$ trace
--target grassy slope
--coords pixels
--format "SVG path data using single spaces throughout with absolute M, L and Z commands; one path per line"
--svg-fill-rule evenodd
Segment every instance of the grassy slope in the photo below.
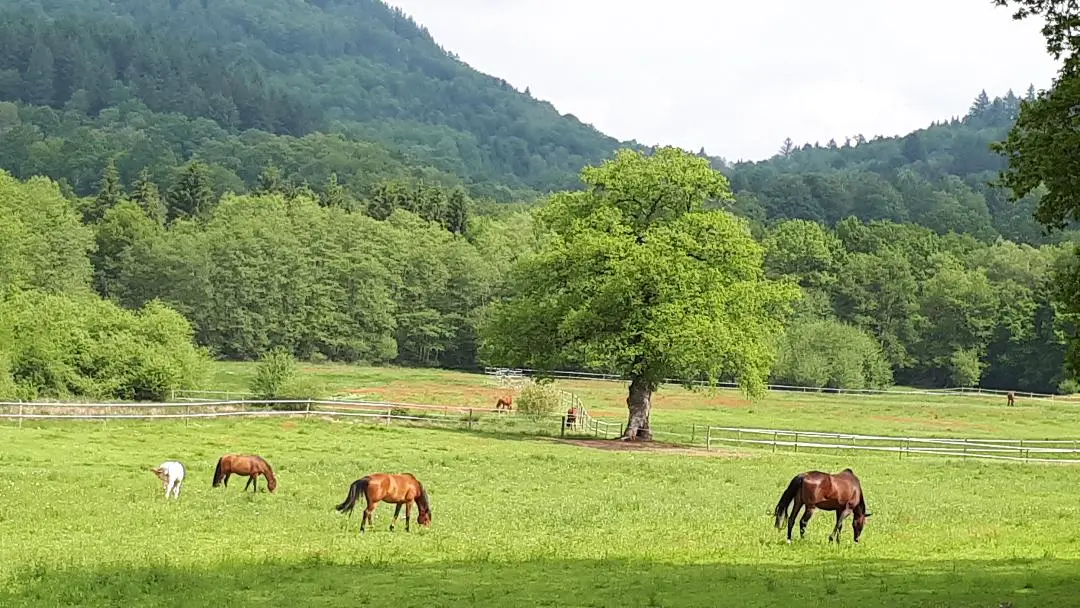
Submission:
M 1080 531 L 1067 523 L 1080 517 L 1072 468 L 923 459 L 900 462 L 886 457 L 756 453 L 742 458 L 611 452 L 541 441 L 499 439 L 446 431 L 376 427 L 311 420 L 225 420 L 206 423 L 56 423 L 0 426 L 0 606 L 77 605 L 203 606 L 208 605 L 390 606 L 411 605 L 737 606 L 814 605 L 849 606 L 995 606 L 1006 600 L 1017 606 L 1064 606 L 1076 603 Z M 860 547 L 850 543 L 850 524 L 840 548 L 825 543 L 832 516 L 819 512 L 803 541 L 786 547 L 768 514 L 792 473 L 812 467 L 834 470 L 851 465 L 862 476 L 873 516 Z M 358 536 L 359 517 L 348 519 L 333 512 L 353 478 L 375 470 L 414 471 L 427 486 L 433 500 L 434 527 L 417 532 L 386 533 L 392 508 L 380 505 L 373 534 Z M 278 494 L 243 495 L 240 483 L 228 489 L 210 489 L 213 461 L 224 451 L 254 451 L 267 457 L 281 475 Z M 167 458 L 180 458 L 188 467 L 189 479 L 179 503 L 164 503 L 159 483 L 147 469 Z
M 773 392 L 758 402 L 747 401 L 736 391 L 689 391 L 677 386 L 665 386 L 655 395 L 653 418 L 656 429 L 689 434 L 692 424 L 873 434 L 968 437 L 1004 437 L 1021 439 L 1074 438 L 1080 436 L 1080 405 L 1064 401 L 1046 402 L 1018 398 L 1017 407 L 1005 408 L 1003 397 L 895 395 L 861 396 Z M 492 407 L 502 392 L 490 378 L 481 375 L 426 369 L 375 368 L 332 365 L 306 365 L 301 371 L 328 394 L 423 404 Z M 589 381 L 558 381 L 560 388 L 577 393 L 591 414 L 617 422 L 625 421 L 625 385 L 617 382 Z M 255 367 L 245 363 L 218 363 L 209 385 L 220 390 L 244 391 Z

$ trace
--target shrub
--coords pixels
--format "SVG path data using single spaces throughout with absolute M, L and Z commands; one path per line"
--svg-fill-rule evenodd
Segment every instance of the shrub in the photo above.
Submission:
M 180 314 L 159 302 L 150 302 L 140 311 L 128 311 L 92 295 L 61 295 L 27 291 L 0 301 L 0 354 L 7 371 L 0 369 L 0 391 L 9 392 L 13 382 L 16 393 L 27 399 L 40 397 L 59 398 L 70 396 L 111 399 L 164 400 L 173 390 L 196 388 L 205 376 L 209 362 L 206 352 L 193 344 L 191 326 Z
M 1080 383 L 1073 379 L 1069 378 L 1061 382 L 1058 387 L 1059 392 L 1064 395 L 1072 395 L 1080 393 Z
M 250 384 L 250 390 L 260 399 L 286 399 L 287 388 L 295 388 L 294 381 L 296 377 L 297 364 L 295 358 L 285 349 L 278 347 L 263 355 L 256 368 L 255 374 Z
M 562 393 L 550 383 L 540 383 L 532 381 L 527 381 L 516 401 L 517 409 L 519 413 L 535 417 L 548 416 L 560 411 L 562 403 Z
M 780 342 L 777 359 L 771 373 L 774 382 L 807 387 L 843 389 L 884 388 L 892 384 L 892 372 L 879 344 L 873 337 L 856 327 L 832 320 L 816 320 L 796 324 L 789 328 Z

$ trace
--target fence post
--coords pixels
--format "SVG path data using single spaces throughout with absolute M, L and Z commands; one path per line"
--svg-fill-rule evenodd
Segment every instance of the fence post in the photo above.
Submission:
M 778 434 L 775 430 L 774 433 L 774 439 L 772 445 L 772 452 L 775 453 L 776 451 L 778 438 Z
M 798 433 L 796 432 L 794 436 L 794 452 L 797 453 L 798 449 Z
M 20 402 L 19 405 L 19 414 L 18 425 L 20 429 L 22 428 L 23 424 L 23 415 L 24 411 L 23 409 L 24 407 L 22 402 Z
M 567 415 L 564 414 L 561 420 L 560 437 L 565 437 L 565 431 L 567 424 Z
M 310 417 L 312 403 L 310 397 L 307 401 L 305 410 L 305 414 L 304 418 L 307 419 Z
M 468 411 L 468 417 L 467 426 L 471 431 L 473 419 L 473 409 L 470 407 Z
M 707 451 L 710 450 L 711 444 L 711 425 L 706 427 L 706 447 Z
M 694 443 L 696 434 L 696 424 L 693 424 L 692 427 L 691 443 Z

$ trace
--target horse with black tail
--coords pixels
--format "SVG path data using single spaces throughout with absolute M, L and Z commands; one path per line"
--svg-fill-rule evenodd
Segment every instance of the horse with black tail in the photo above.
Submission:
M 246 491 L 249 486 L 253 487 L 252 491 L 257 493 L 257 479 L 260 474 L 266 478 L 267 488 L 271 493 L 275 492 L 277 481 L 272 469 L 267 461 L 258 455 L 248 455 L 226 454 L 219 459 L 215 468 L 212 487 L 217 487 L 223 484 L 226 488 L 229 477 L 233 474 L 249 477 L 244 489 Z
M 829 540 L 839 543 L 844 518 L 853 514 L 853 528 L 854 542 L 858 543 L 867 518 L 872 515 L 866 509 L 865 498 L 858 478 L 849 467 L 836 474 L 813 471 L 798 474 L 789 483 L 782 495 L 774 511 L 776 529 L 780 528 L 782 518 L 787 525 L 787 543 L 791 543 L 795 519 L 801 509 L 805 506 L 805 512 L 799 521 L 800 538 L 804 538 L 806 528 L 814 512 L 818 509 L 836 511 L 836 522 Z M 789 505 L 793 505 L 789 514 L 787 510 Z
M 417 524 L 430 527 L 431 519 L 430 500 L 424 487 L 411 473 L 397 474 L 376 473 L 360 478 L 351 484 L 346 499 L 336 507 L 336 511 L 351 513 L 361 494 L 365 496 L 366 504 L 360 528 L 362 534 L 365 530 L 365 524 L 372 522 L 372 513 L 379 502 L 391 503 L 396 505 L 389 531 L 393 531 L 403 504 L 406 510 L 405 520 L 406 532 L 410 530 L 411 509 L 414 502 L 418 508 Z

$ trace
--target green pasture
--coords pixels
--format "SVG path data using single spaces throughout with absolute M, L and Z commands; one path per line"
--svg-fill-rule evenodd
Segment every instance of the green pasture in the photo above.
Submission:
M 693 425 L 705 425 L 867 434 L 951 437 L 1033 439 L 1080 439 L 1080 401 L 1061 397 L 1053 401 L 1029 399 L 1019 395 L 1015 407 L 1007 407 L 1004 396 L 927 395 L 903 394 L 904 388 L 882 395 L 856 395 L 771 391 L 758 401 L 747 400 L 738 390 L 689 390 L 677 385 L 664 385 L 654 396 L 653 422 L 656 429 L 690 436 Z M 300 373 L 325 396 L 362 398 L 420 404 L 491 408 L 502 391 L 485 375 L 440 370 L 385 367 L 365 367 L 330 364 L 301 364 Z M 577 394 L 592 415 L 611 422 L 625 422 L 626 384 L 621 382 L 586 380 L 558 380 L 556 386 Z M 207 386 L 217 391 L 245 391 L 256 367 L 251 363 L 216 363 Z
M 927 457 L 902 460 L 876 455 L 786 454 L 600 450 L 547 439 L 291 418 L 197 422 L 30 422 L 0 426 L 0 606 L 788 606 L 1041 606 L 1074 606 L 1080 587 L 1075 575 L 1080 562 L 1080 513 L 1074 467 L 976 462 Z M 861 476 L 872 515 L 860 545 L 852 545 L 848 523 L 841 546 L 826 543 L 833 515 L 816 514 L 805 539 L 789 546 L 772 526 L 770 511 L 791 475 L 808 468 L 838 470 L 850 466 Z M 353 479 L 374 471 L 412 471 L 429 488 L 435 521 L 430 529 L 387 531 L 393 507 L 380 505 L 372 533 L 358 535 L 359 516 L 345 517 L 333 511 Z M 278 493 L 243 494 L 241 481 L 213 490 L 210 485 L 215 459 L 224 452 L 256 452 L 266 457 L 279 473 Z M 179 502 L 166 502 L 150 467 L 173 457 L 187 465 L 188 476 Z

